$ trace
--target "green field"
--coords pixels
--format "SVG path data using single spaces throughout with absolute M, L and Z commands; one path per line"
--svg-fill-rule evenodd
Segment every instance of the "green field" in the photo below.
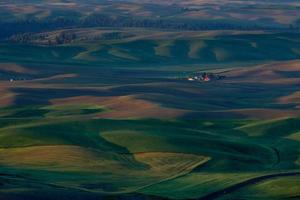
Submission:
M 253 6 L 250 1 L 246 6 L 230 0 L 232 7 L 204 1 L 184 1 L 175 4 L 124 2 L 102 2 L 101 6 L 94 0 L 90 4 L 65 1 L 46 1 L 47 9 L 38 1 L 31 1 L 35 6 L 28 6 L 28 2 L 22 2 L 20 9 L 12 3 L 0 3 L 0 24 L 22 19 L 39 20 L 40 26 L 46 20 L 81 20 L 88 18 L 101 11 L 105 15 L 114 13 L 111 18 L 127 16 L 157 18 L 162 25 L 167 20 L 177 20 L 183 25 L 176 29 L 165 23 L 165 28 L 160 29 L 149 22 L 143 25 L 129 21 L 121 21 L 128 26 L 111 24 L 111 27 L 79 25 L 57 27 L 27 32 L 31 38 L 25 41 L 14 41 L 10 38 L 0 39 L 0 200 L 70 200 L 123 199 L 128 200 L 171 199 L 230 200 L 267 199 L 300 199 L 300 32 L 294 27 L 279 29 L 296 21 L 299 4 L 291 0 L 287 5 L 271 3 Z M 199 17 L 204 26 L 207 19 L 223 23 L 230 21 L 239 24 L 247 18 L 245 24 L 276 26 L 271 29 L 254 29 L 250 27 L 225 30 L 217 28 L 203 31 L 186 29 L 183 22 L 195 22 Z M 63 31 L 70 31 L 77 35 L 74 40 L 61 43 L 50 43 Z M 204 72 L 214 75 L 210 81 L 188 81 L 188 78 Z M 17 21 L 18 26 L 35 22 Z M 269 10 L 271 17 L 264 16 Z
M 295 173 L 293 180 L 297 181 L 299 169 L 298 159 L 299 141 L 287 138 L 299 129 L 299 118 L 292 118 L 280 120 L 272 126 L 268 125 L 253 125 L 258 122 L 243 120 L 239 121 L 227 120 L 208 121 L 198 120 L 119 120 L 107 119 L 89 120 L 51 119 L 44 117 L 36 120 L 14 119 L 2 119 L 0 128 L 1 146 L 0 154 L 1 160 L 2 185 L 1 194 L 8 198 L 22 194 L 35 198 L 35 188 L 40 187 L 58 192 L 60 189 L 78 192 L 87 192 L 91 195 L 111 195 L 131 193 L 159 196 L 178 199 L 196 198 L 231 187 L 242 182 L 270 174 Z M 272 184 L 273 179 L 280 187 L 285 187 L 284 181 L 289 181 L 291 177 L 287 175 L 275 179 L 267 178 L 256 183 L 251 183 L 233 191 L 233 195 L 241 197 L 251 195 L 250 191 L 257 196 L 262 195 L 267 198 L 274 198 L 274 192 L 266 193 L 263 184 Z M 282 189 L 282 193 L 277 190 L 278 197 L 287 197 L 298 194 L 299 187 L 291 181 L 292 187 L 289 191 Z M 285 133 L 268 135 L 274 129 Z M 256 131 L 262 134 L 255 136 L 249 135 L 250 130 L 252 134 Z M 217 198 L 226 198 L 225 193 Z M 30 188 L 23 183 L 32 184 Z
M 4 43 L 0 44 L 0 59 L 6 62 L 30 63 L 37 62 L 56 64 L 72 64 L 101 65 L 101 67 L 109 66 L 122 67 L 128 66 L 141 68 L 141 66 L 146 67 L 166 65 L 207 64 L 211 64 L 220 63 L 224 64 L 228 63 L 232 64 L 238 62 L 256 62 L 277 61 L 295 59 L 299 58 L 300 54 L 300 37 L 299 33 L 274 33 L 270 34 L 247 34 L 231 35 L 205 36 L 181 39 L 171 39 L 167 41 L 164 39 L 153 39 L 151 35 L 144 39 L 140 40 L 134 39 L 127 41 L 127 39 L 121 40 L 110 40 L 106 41 L 80 44 L 76 43 L 70 45 L 54 46 L 21 45 L 19 44 L 15 45 Z

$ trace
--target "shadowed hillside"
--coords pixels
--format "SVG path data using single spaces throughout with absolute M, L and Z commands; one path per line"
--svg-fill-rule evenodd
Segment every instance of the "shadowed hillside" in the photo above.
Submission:
M 132 38 L 115 40 L 110 40 L 82 43 L 78 41 L 70 44 L 50 46 L 38 46 L 31 44 L 18 44 L 4 43 L 0 44 L 1 60 L 8 62 L 35 62 L 59 64 L 70 63 L 78 64 L 99 65 L 103 68 L 105 65 L 114 66 L 137 66 L 141 67 L 155 65 L 177 65 L 196 64 L 239 63 L 287 60 L 300 58 L 300 51 L 299 34 L 293 33 L 257 34 L 237 34 L 209 36 L 196 36 L 189 38 L 178 35 L 179 39 L 174 35 L 170 37 L 168 32 L 161 32 L 161 38 L 153 39 L 159 32 L 154 32 L 144 38 L 140 39 L 136 36 Z M 42 52 L 37 55 L 36 52 Z M 26 47 L 26 51 L 22 50 Z M 169 37 L 169 40 L 164 39 Z
M 294 0 L 284 1 L 243 1 L 169 0 L 165 1 L 131 0 L 110 1 L 102 0 L 78 1 L 5 0 L 0 3 L 0 200 L 74 200 L 92 200 L 107 199 L 111 200 L 190 199 L 210 200 L 255 199 L 298 199 L 300 195 L 300 65 L 299 2 Z

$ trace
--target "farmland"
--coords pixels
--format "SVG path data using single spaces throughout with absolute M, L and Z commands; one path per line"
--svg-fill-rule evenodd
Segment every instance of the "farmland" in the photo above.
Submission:
M 300 56 L 300 35 L 298 30 L 284 27 L 296 21 L 296 15 L 286 15 L 298 10 L 298 3 L 294 1 L 266 3 L 262 2 L 245 6 L 236 1 L 229 1 L 221 5 L 219 1 L 213 1 L 211 6 L 207 1 L 164 2 L 104 2 L 93 1 L 86 3 L 57 1 L 56 2 L 19 1 L 0 3 L 2 23 L 27 23 L 23 20 L 32 17 L 40 23 L 64 14 L 74 20 L 84 20 L 93 6 L 95 14 L 100 10 L 105 14 L 114 13 L 118 9 L 121 17 L 126 11 L 134 15 L 152 18 L 159 14 L 163 20 L 170 20 L 191 22 L 201 15 L 213 20 L 211 15 L 220 20 L 257 23 L 264 28 L 236 29 L 192 30 L 178 27 L 126 26 L 120 23 L 109 26 L 96 24 L 89 26 L 76 25 L 34 30 L 30 24 L 28 33 L 21 30 L 7 31 L 0 38 L 0 200 L 46 199 L 52 200 L 65 199 L 214 199 L 297 199 L 300 195 Z M 188 81 L 187 77 L 198 73 L 215 74 L 223 78 L 206 82 Z M 261 11 L 271 9 L 270 15 L 272 23 L 265 22 Z M 214 13 L 214 9 L 217 4 L 221 12 Z M 235 5 L 228 11 L 228 4 Z M 265 28 L 270 23 L 273 29 Z M 254 18 L 254 13 L 261 17 Z M 248 11 L 241 13 L 242 8 Z M 172 8 L 164 10 L 168 5 Z

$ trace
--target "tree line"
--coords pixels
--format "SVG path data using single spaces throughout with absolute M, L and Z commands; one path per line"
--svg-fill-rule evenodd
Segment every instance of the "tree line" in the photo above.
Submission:
M 75 32 L 71 31 L 62 31 L 56 35 L 54 36 L 56 37 L 50 37 L 48 33 L 35 34 L 33 33 L 25 33 L 15 34 L 10 37 L 9 36 L 9 41 L 17 43 L 33 43 L 38 42 L 43 43 L 49 45 L 55 45 L 71 43 L 77 39 L 77 36 Z
M 63 29 L 64 28 L 71 28 L 94 27 L 128 27 L 151 28 L 165 29 L 184 30 L 202 31 L 207 30 L 284 30 L 282 29 L 291 30 L 300 30 L 300 23 L 297 22 L 286 27 L 282 27 L 266 26 L 255 24 L 222 22 L 204 21 L 196 21 L 198 20 L 190 21 L 177 20 L 155 19 L 141 19 L 126 17 L 119 17 L 113 18 L 105 15 L 95 14 L 81 20 L 76 19 L 72 20 L 73 19 L 60 18 L 49 20 L 37 21 L 39 20 L 28 20 L 5 23 L 0 23 L 1 30 L 0 33 L 0 39 L 4 39 L 16 34 L 33 32 L 31 33 L 39 32 Z

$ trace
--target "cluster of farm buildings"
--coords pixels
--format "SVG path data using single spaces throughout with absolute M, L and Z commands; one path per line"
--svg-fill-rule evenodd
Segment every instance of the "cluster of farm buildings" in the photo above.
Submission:
M 189 81 L 194 81 L 207 82 L 215 80 L 220 80 L 225 78 L 225 76 L 217 75 L 219 74 L 209 73 L 204 72 L 199 74 L 199 73 L 192 76 L 188 76 L 187 79 Z

